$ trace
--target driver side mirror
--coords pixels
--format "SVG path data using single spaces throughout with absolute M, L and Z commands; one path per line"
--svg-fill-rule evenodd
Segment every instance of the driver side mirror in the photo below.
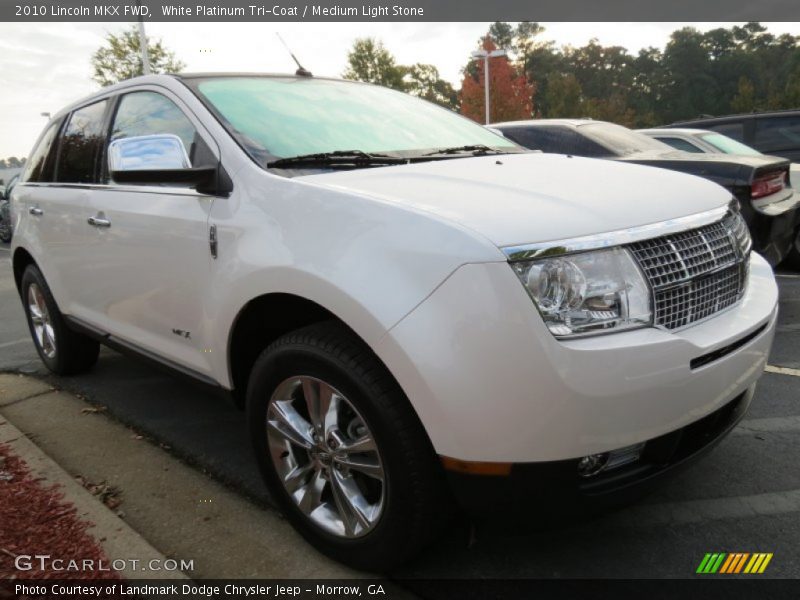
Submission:
M 157 134 L 117 139 L 111 142 L 108 149 L 108 164 L 111 177 L 114 182 L 122 184 L 157 185 L 181 184 L 193 186 L 199 193 L 217 194 L 221 192 L 217 183 L 219 170 L 217 166 L 192 167 L 188 154 L 180 138 L 171 134 Z

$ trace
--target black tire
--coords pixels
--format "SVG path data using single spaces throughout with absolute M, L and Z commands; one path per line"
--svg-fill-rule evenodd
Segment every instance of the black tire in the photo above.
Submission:
M 273 499 L 293 526 L 317 549 L 336 560 L 358 569 L 383 572 L 401 564 L 433 540 L 446 521 L 442 513 L 449 501 L 441 467 L 423 427 L 406 397 L 393 378 L 365 344 L 343 326 L 333 321 L 310 326 L 285 335 L 270 345 L 255 362 L 250 376 L 247 393 L 247 414 L 251 437 L 259 467 Z M 328 383 L 345 397 L 360 415 L 377 445 L 385 474 L 382 510 L 373 527 L 360 537 L 348 538 L 328 532 L 301 511 L 284 487 L 271 458 L 267 430 L 267 411 L 272 395 L 281 383 L 298 376 L 312 377 Z
M 789 253 L 781 265 L 800 272 L 800 227 L 799 225 L 795 232 L 792 247 Z
M 9 205 L 8 201 L 0 201 L 0 242 L 5 243 L 9 243 L 12 238 L 12 229 L 10 215 Z
M 28 265 L 23 274 L 20 288 L 23 305 L 34 344 L 41 359 L 48 369 L 58 375 L 72 375 L 87 371 L 96 363 L 99 352 L 98 342 L 69 329 L 40 270 L 34 265 Z M 32 286 L 34 286 L 34 294 L 39 291 L 47 313 L 47 317 L 56 342 L 50 347 L 45 348 L 37 335 L 32 312 L 29 300 Z

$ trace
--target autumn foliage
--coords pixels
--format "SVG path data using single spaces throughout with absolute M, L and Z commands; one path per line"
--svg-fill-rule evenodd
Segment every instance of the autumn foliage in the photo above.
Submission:
M 517 71 L 506 56 L 489 58 L 490 110 L 490 122 L 498 122 L 531 118 L 533 111 L 533 101 L 534 85 L 530 83 L 525 75 Z M 460 94 L 462 114 L 480 123 L 485 121 L 485 61 L 477 58 L 474 62 L 474 68 L 466 70 Z M 488 35 L 483 41 L 482 47 L 489 52 L 498 48 Z

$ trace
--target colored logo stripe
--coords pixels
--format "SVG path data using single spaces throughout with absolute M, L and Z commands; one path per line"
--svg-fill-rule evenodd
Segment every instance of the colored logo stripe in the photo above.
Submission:
M 759 553 L 754 555 L 743 572 L 747 573 L 763 573 L 771 560 L 773 555 L 772 553 Z
M 726 553 L 707 553 L 697 570 L 697 573 L 716 573 L 726 556 Z
M 741 573 L 750 574 L 757 574 L 764 573 L 767 566 L 773 557 L 773 553 L 706 553 L 696 571 L 699 574 L 737 574 Z
M 730 574 L 740 572 L 746 561 L 749 556 L 749 553 L 734 553 L 729 555 L 729 559 L 720 571 L 720 573 Z

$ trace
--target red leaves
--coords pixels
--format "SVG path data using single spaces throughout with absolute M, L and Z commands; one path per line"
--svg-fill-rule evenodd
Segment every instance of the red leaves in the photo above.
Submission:
M 525 75 L 517 72 L 507 57 L 495 57 L 489 59 L 490 106 L 490 122 L 528 119 L 532 118 L 534 85 L 528 81 Z M 485 121 L 485 67 L 483 59 L 477 59 L 477 80 L 467 71 L 462 82 L 461 95 L 461 110 L 462 114 L 480 123 Z M 483 48 L 490 52 L 497 48 L 488 36 L 484 39 Z
M 47 555 L 53 559 L 63 559 L 64 565 L 73 559 L 79 566 L 86 560 L 91 560 L 97 566 L 101 560 L 106 564 L 110 564 L 102 550 L 87 532 L 90 524 L 78 518 L 75 507 L 64 501 L 62 493 L 54 486 L 45 487 L 40 480 L 34 478 L 23 461 L 10 453 L 8 445 L 0 445 L 0 580 L 9 579 L 119 579 L 115 571 L 81 570 L 55 571 L 47 565 L 43 570 L 38 560 L 32 558 L 23 565 L 31 564 L 30 570 L 22 570 L 15 567 L 15 559 L 19 556 Z

